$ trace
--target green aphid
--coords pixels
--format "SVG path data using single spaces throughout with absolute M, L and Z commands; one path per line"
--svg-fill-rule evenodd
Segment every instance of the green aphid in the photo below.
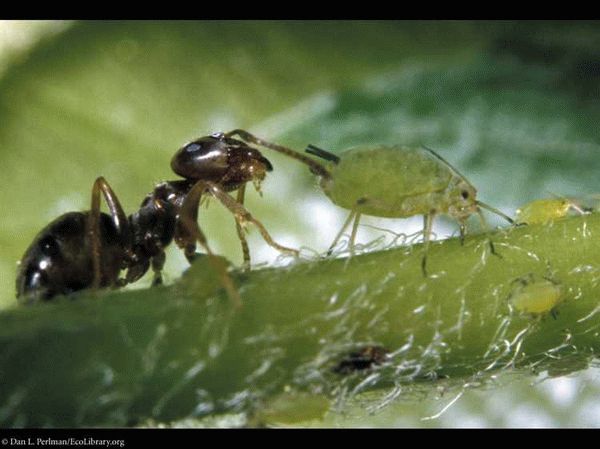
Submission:
M 550 312 L 552 313 L 555 308 L 562 299 L 562 291 L 559 283 L 547 278 L 537 278 L 533 275 L 529 275 L 518 279 L 514 282 L 515 285 L 509 297 L 509 301 L 513 308 L 519 312 L 534 315 L 541 315 Z
M 329 410 L 331 406 L 331 402 L 328 398 L 321 394 L 313 394 L 305 392 L 285 391 L 270 400 L 261 408 L 255 413 L 250 422 L 250 426 L 271 426 L 275 425 L 292 426 L 309 421 L 318 420 L 322 420 L 324 416 Z
M 535 200 L 524 205 L 517 209 L 515 222 L 518 224 L 545 224 L 567 216 L 572 211 L 582 214 L 589 213 L 589 211 L 578 204 L 575 200 L 566 198 L 554 198 L 550 199 L 545 199 Z
M 361 214 L 392 218 L 405 218 L 417 215 L 424 215 L 424 241 L 427 249 L 431 234 L 434 216 L 445 214 L 457 220 L 459 224 L 461 243 L 464 239 L 467 219 L 476 212 L 485 228 L 486 226 L 481 207 L 499 215 L 512 224 L 512 219 L 496 209 L 476 199 L 477 191 L 471 183 L 444 159 L 432 150 L 425 147 L 414 148 L 400 145 L 386 146 L 381 145 L 352 148 L 335 155 L 311 145 L 305 150 L 328 161 L 326 175 L 321 175 L 321 186 L 326 195 L 336 204 L 351 211 L 346 221 L 329 249 L 329 255 L 348 226 L 353 223 L 349 246 L 352 251 Z M 423 271 L 426 275 L 426 256 L 421 263 Z

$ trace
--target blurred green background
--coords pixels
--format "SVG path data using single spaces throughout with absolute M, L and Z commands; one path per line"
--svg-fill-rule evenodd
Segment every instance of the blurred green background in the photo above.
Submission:
M 532 199 L 558 195 L 590 196 L 596 193 L 600 168 L 600 102 L 600 24 L 596 22 L 363 22 L 359 21 L 275 22 L 24 22 L 0 21 L 0 162 L 2 169 L 0 200 L 4 210 L 0 223 L 0 308 L 13 307 L 16 263 L 34 236 L 46 223 L 63 212 L 88 208 L 91 185 L 98 175 L 106 176 L 130 214 L 157 182 L 176 178 L 169 169 L 170 158 L 180 145 L 198 136 L 240 127 L 300 150 L 309 142 L 334 151 L 363 143 L 405 143 L 432 147 L 455 165 L 479 190 L 479 198 L 512 215 L 516 207 Z M 591 368 L 576 375 L 549 380 L 502 374 L 495 389 L 466 390 L 418 400 L 399 401 L 373 417 L 330 414 L 322 426 L 600 426 L 600 370 Z M 320 193 L 313 176 L 302 166 L 265 150 L 275 169 L 263 185 L 264 197 L 249 191 L 247 205 L 280 243 L 322 251 L 329 245 L 346 215 Z M 200 222 L 215 250 L 240 264 L 241 254 L 232 217 L 217 204 L 201 212 Z M 363 223 L 399 232 L 419 231 L 421 218 L 405 220 L 364 219 Z M 275 263 L 277 256 L 253 231 L 250 242 L 254 263 Z M 167 281 L 176 279 L 187 265 L 179 250 L 168 251 Z M 441 221 L 435 228 L 440 238 L 457 231 L 451 221 Z M 382 234 L 363 225 L 358 238 L 363 243 Z M 146 288 L 147 279 L 129 288 Z M 424 421 L 452 404 L 441 416 Z

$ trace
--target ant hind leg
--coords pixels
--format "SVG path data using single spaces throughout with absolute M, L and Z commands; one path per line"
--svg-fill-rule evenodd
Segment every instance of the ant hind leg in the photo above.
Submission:
M 90 240 L 92 256 L 93 277 L 92 288 L 96 289 L 100 287 L 102 279 L 101 264 L 100 218 L 101 214 L 100 207 L 101 194 L 104 198 L 109 208 L 110 215 L 120 240 L 121 245 L 125 248 L 129 248 L 130 241 L 129 236 L 129 225 L 127 217 L 116 195 L 106 180 L 101 176 L 96 179 L 92 187 L 90 215 L 87 224 L 87 234 Z

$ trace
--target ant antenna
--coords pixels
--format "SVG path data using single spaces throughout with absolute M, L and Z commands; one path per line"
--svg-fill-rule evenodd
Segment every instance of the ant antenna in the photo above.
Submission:
M 326 151 L 311 144 L 309 144 L 305 150 L 305 152 L 314 155 L 323 159 L 335 163 L 333 164 L 338 164 L 340 160 L 338 156 L 330 152 Z

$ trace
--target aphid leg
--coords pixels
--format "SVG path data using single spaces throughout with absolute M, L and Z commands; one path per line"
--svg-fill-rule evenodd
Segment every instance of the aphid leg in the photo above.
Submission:
M 244 206 L 236 201 L 229 195 L 218 185 L 212 182 L 206 181 L 199 181 L 192 189 L 192 190 L 196 188 L 196 186 L 202 183 L 208 191 L 220 201 L 231 212 L 242 227 L 247 223 L 253 223 L 258 229 L 266 243 L 279 251 L 284 252 L 291 253 L 296 256 L 300 255 L 298 250 L 286 247 L 279 244 L 274 241 L 262 223 L 251 215 Z
M 331 255 L 335 247 L 346 229 L 357 214 L 357 210 L 352 210 L 348 216 L 342 227 L 336 236 L 334 240 L 330 246 L 327 252 L 327 256 Z
M 463 220 L 459 221 L 460 242 L 461 246 L 465 245 L 464 244 L 465 237 L 466 231 L 466 225 L 465 221 L 461 221 Z
M 225 134 L 225 136 L 230 137 L 236 135 L 244 141 L 268 148 L 286 155 L 299 161 L 309 166 L 311 172 L 319 176 L 326 178 L 331 178 L 329 171 L 322 165 L 314 160 L 294 150 L 277 144 L 266 141 L 242 129 L 236 129 Z
M 221 264 L 208 245 L 207 239 L 197 223 L 198 211 L 201 195 L 207 188 L 206 182 L 198 181 L 187 194 L 182 204 L 178 217 L 174 239 L 179 248 L 184 249 L 184 254 L 187 260 L 191 263 L 196 256 L 195 251 L 197 242 L 204 248 L 208 256 L 210 264 L 221 279 L 221 282 L 231 300 L 233 301 L 236 307 L 241 307 L 241 299 L 232 279 L 227 272 L 225 267 Z
M 152 286 L 162 285 L 163 282 L 162 277 L 162 270 L 164 266 L 166 259 L 166 255 L 163 249 L 158 255 L 157 255 L 152 258 L 152 267 L 154 274 L 153 280 L 152 282 Z
M 356 213 L 353 224 L 350 238 L 349 243 L 350 258 L 351 257 L 353 257 L 354 253 L 355 240 L 361 215 L 360 213 Z
M 93 277 L 92 288 L 96 289 L 100 286 L 101 280 L 101 270 L 100 225 L 100 195 L 103 195 L 108 206 L 111 218 L 122 244 L 126 249 L 129 244 L 129 225 L 127 217 L 124 212 L 116 195 L 106 180 L 102 177 L 98 177 L 93 184 L 91 199 L 91 210 L 87 225 L 87 233 L 91 245 L 92 257 Z
M 239 221 L 236 218 L 236 230 L 242 246 L 243 258 L 243 267 L 245 271 L 249 270 L 251 265 L 250 258 L 250 254 L 248 245 L 244 230 Z M 243 205 L 245 197 L 245 183 L 238 189 L 237 196 L 237 202 Z
M 592 210 L 594 209 L 583 207 L 575 203 L 571 202 L 569 205 L 569 207 L 581 215 L 588 214 L 594 211 Z
M 478 215 L 482 228 L 485 232 L 489 231 L 489 227 L 482 212 L 480 208 L 477 208 L 477 211 Z M 501 258 L 502 256 L 498 253 L 496 252 L 495 247 L 491 238 L 490 239 L 489 237 L 488 242 L 490 249 L 491 254 L 495 255 Z M 515 224 L 514 223 L 511 219 L 511 224 Z
M 421 264 L 422 274 L 423 272 L 424 278 L 428 276 L 426 267 L 428 250 L 432 231 L 433 222 L 434 216 L 435 218 L 435 214 L 433 211 L 428 214 L 424 215 L 423 242 L 424 240 L 424 253 Z

